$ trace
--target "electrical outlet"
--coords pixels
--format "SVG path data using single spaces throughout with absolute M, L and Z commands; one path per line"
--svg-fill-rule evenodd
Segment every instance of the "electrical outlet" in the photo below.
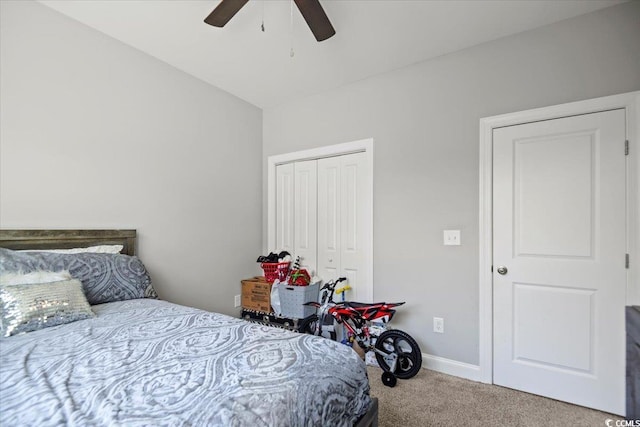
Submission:
M 433 320 L 433 331 L 437 333 L 444 333 L 444 318 L 434 317 Z
M 241 295 L 235 295 L 234 298 L 234 307 L 240 307 L 241 305 Z
M 461 241 L 460 230 L 444 230 L 443 233 L 443 244 L 446 245 L 460 245 Z

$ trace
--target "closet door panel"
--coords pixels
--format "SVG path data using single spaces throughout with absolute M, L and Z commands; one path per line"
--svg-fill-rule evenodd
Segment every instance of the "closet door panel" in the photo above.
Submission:
M 339 156 L 317 160 L 318 192 L 318 219 L 318 274 L 325 282 L 339 277 L 341 273 L 340 259 L 341 245 L 341 220 L 340 197 L 341 168 Z
M 341 178 L 340 183 L 340 251 L 341 275 L 346 276 L 352 289 L 347 297 L 354 300 L 370 301 L 372 296 L 366 291 L 369 287 L 367 282 L 372 279 L 368 277 L 367 261 L 368 249 L 370 240 L 369 231 L 369 224 L 367 220 L 370 216 L 370 212 L 365 211 L 365 207 L 369 206 L 369 197 L 366 186 L 368 175 L 365 153 L 356 153 L 339 157 Z
M 308 161 L 296 162 L 294 165 L 294 238 L 294 256 L 301 256 L 301 267 L 306 269 L 313 275 L 317 270 L 317 160 Z
M 294 254 L 294 163 L 276 166 L 276 247 L 269 249 L 278 251 L 285 250 Z

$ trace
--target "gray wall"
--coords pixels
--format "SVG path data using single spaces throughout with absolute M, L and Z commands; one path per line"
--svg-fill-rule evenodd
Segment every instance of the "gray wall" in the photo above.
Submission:
M 0 114 L 0 227 L 7 228 L 133 228 L 139 231 L 139 253 L 151 273 L 160 296 L 171 301 L 233 314 L 233 295 L 240 293 L 239 279 L 257 274 L 255 260 L 261 249 L 261 178 L 262 110 L 35 2 L 0 1 Z
M 376 300 L 403 300 L 409 303 L 400 310 L 395 325 L 416 336 L 423 352 L 473 364 L 478 364 L 478 173 L 479 119 L 488 116 L 626 92 L 640 89 L 640 2 L 635 2 L 609 8 L 545 27 L 481 45 L 265 111 L 263 121 L 264 163 L 267 156 L 370 137 L 374 137 L 374 292 Z M 461 229 L 462 246 L 442 246 L 443 229 Z M 433 316 L 445 317 L 445 334 L 432 333 Z

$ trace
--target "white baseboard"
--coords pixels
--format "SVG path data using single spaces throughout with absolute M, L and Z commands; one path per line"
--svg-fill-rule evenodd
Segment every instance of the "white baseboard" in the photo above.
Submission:
M 480 382 L 480 367 L 477 365 L 470 364 L 449 359 L 424 353 L 422 353 L 422 367 L 442 373 L 459 377 L 474 381 Z

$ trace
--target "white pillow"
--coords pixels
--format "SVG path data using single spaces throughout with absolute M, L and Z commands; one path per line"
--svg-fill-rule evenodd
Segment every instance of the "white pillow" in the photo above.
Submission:
M 37 284 L 71 280 L 72 278 L 71 274 L 67 271 L 51 272 L 53 271 L 35 271 L 30 273 L 7 273 L 0 275 L 0 285 L 12 285 L 33 284 Z
M 34 250 L 22 250 L 18 252 L 37 252 L 60 253 L 68 254 L 87 253 L 104 253 L 117 254 L 121 252 L 123 248 L 123 245 L 101 245 L 97 246 L 94 246 L 82 248 L 64 249 L 56 249 Z

